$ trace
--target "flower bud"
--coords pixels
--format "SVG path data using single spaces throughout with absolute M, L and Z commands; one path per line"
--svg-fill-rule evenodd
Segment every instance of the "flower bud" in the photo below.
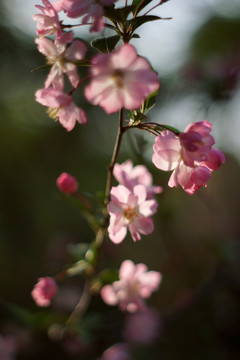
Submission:
M 58 189 L 62 192 L 66 194 L 75 194 L 78 188 L 78 184 L 75 178 L 69 174 L 64 172 L 57 178 L 56 182 Z
M 49 306 L 53 297 L 55 296 L 58 290 L 57 284 L 56 284 L 55 280 L 51 277 L 43 277 L 38 279 L 38 282 L 34 287 L 31 293 L 32 296 L 37 305 L 43 307 Z

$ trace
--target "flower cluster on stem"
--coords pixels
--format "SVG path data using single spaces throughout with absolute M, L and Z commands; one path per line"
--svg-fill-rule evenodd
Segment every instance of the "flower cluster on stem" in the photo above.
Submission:
M 88 309 L 93 295 L 97 291 L 107 305 L 119 305 L 120 310 L 135 314 L 135 324 L 147 321 L 152 331 L 149 338 L 143 330 L 132 341 L 141 341 L 147 343 L 154 337 L 157 327 L 151 312 L 145 302 L 159 286 L 162 279 L 161 272 L 149 271 L 144 263 L 135 264 L 130 260 L 125 260 L 121 263 L 118 280 L 105 282 L 101 277 L 101 260 L 99 256 L 101 245 L 106 237 L 116 244 L 121 243 L 129 232 L 134 242 L 141 240 L 141 236 L 152 234 L 154 230 L 153 215 L 157 213 L 158 203 L 155 196 L 163 191 L 160 185 L 154 185 L 152 176 L 145 166 L 141 164 L 134 166 L 131 159 L 119 164 L 118 159 L 124 133 L 134 128 L 156 136 L 152 158 L 153 164 L 159 169 L 165 171 L 173 171 L 168 183 L 170 187 L 180 186 L 190 195 L 207 183 L 213 170 L 217 170 L 225 160 L 223 153 L 213 146 L 215 142 L 211 132 L 212 125 L 206 120 L 190 124 L 182 133 L 170 126 L 151 122 L 146 114 L 155 103 L 160 85 L 158 74 L 154 71 L 148 60 L 138 54 L 134 46 L 129 43 L 133 37 L 139 37 L 134 31 L 146 22 L 150 21 L 148 13 L 168 0 L 163 0 L 146 10 L 145 8 L 151 1 L 132 1 L 131 6 L 115 8 L 116 0 L 56 0 L 52 3 L 48 0 L 42 0 L 42 5 L 35 5 L 40 12 L 32 18 L 37 21 L 37 33 L 38 37 L 35 41 L 39 52 L 46 57 L 47 65 L 50 69 L 43 87 L 35 92 L 36 102 L 47 107 L 49 116 L 56 120 L 68 131 L 74 130 L 76 123 L 87 124 L 86 112 L 76 104 L 80 86 L 88 80 L 82 92 L 88 104 L 100 106 L 108 115 L 119 112 L 118 130 L 112 156 L 108 168 L 104 201 L 101 209 L 94 210 L 92 203 L 81 192 L 76 178 L 67 173 L 62 173 L 56 180 L 58 190 L 70 197 L 74 195 L 84 208 L 84 216 L 89 219 L 96 236 L 85 252 L 81 253 L 79 260 L 55 277 L 41 277 L 32 290 L 32 297 L 38 306 L 48 307 L 59 289 L 55 280 L 71 275 L 81 275 L 84 280 L 82 295 L 69 317 L 65 327 L 78 329 L 78 321 Z M 74 39 L 73 27 L 82 25 L 90 25 L 90 33 L 100 32 L 106 27 L 113 30 L 115 35 L 110 37 L 97 39 L 90 44 L 99 53 L 92 55 L 91 59 L 87 58 L 89 48 L 85 41 Z M 103 353 L 102 360 L 131 359 L 125 342 L 111 347 Z M 65 25 L 58 15 L 63 11 L 68 19 L 81 18 L 79 25 Z M 82 65 L 89 67 L 85 78 L 80 79 L 78 67 Z M 132 330 L 130 324 L 125 332 L 131 334 Z M 151 21 L 161 19 L 153 15 Z M 124 121 L 128 110 L 128 122 Z M 66 92 L 66 86 L 71 87 L 70 91 Z M 144 15 L 138 15 L 144 9 Z M 118 184 L 114 186 L 114 177 Z

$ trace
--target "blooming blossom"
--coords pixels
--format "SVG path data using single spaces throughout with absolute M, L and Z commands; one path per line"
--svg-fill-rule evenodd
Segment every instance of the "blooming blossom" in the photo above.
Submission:
M 125 320 L 125 324 L 123 332 L 124 337 L 128 342 L 146 344 L 151 344 L 158 336 L 161 329 L 161 325 L 158 313 L 148 308 L 134 313 L 128 314 Z
M 195 161 L 200 162 L 208 160 L 208 154 L 215 142 L 213 137 L 210 134 L 212 125 L 208 121 L 204 120 L 203 121 L 190 124 L 179 136 L 181 147 L 181 156 L 184 162 L 187 166 L 193 167 Z
M 37 28 L 37 34 L 41 36 L 51 35 L 56 34 L 57 39 L 61 38 L 63 34 L 59 20 L 57 11 L 55 9 L 51 3 L 47 0 L 42 0 L 43 6 L 39 5 L 34 5 L 43 13 L 41 14 L 35 14 L 32 18 L 36 21 L 38 21 Z
M 99 54 L 92 59 L 91 74 L 91 82 L 85 89 L 85 95 L 88 101 L 95 105 L 100 105 L 108 114 L 113 113 L 123 108 L 131 110 L 140 108 L 142 103 L 148 96 L 159 88 L 159 84 L 158 75 L 153 71 L 152 71 L 149 63 L 145 58 L 138 56 L 134 47 L 129 44 L 124 44 L 116 52 L 105 54 Z
M 36 101 L 45 106 L 48 106 L 49 108 L 48 112 L 49 116 L 55 119 L 59 119 L 59 123 L 60 122 L 64 128 L 65 127 L 67 131 L 71 131 L 74 127 L 77 121 L 81 124 L 85 124 L 87 121 L 85 112 L 74 104 L 71 95 L 66 94 L 59 90 L 51 88 L 46 88 L 44 89 L 40 89 L 36 91 L 35 95 Z
M 113 187 L 110 192 L 111 200 L 107 208 L 110 215 L 110 223 L 108 229 L 109 237 L 115 244 L 122 242 L 127 233 L 128 228 L 134 241 L 141 240 L 141 234 L 147 235 L 152 233 L 154 229 L 153 221 L 150 217 L 156 212 L 158 204 L 154 199 L 147 200 L 147 194 L 146 187 L 142 185 L 136 185 L 131 192 L 128 188 L 123 185 L 118 185 L 117 187 Z
M 152 185 L 152 176 L 144 165 L 138 165 L 134 167 L 131 160 L 128 160 L 121 164 L 116 163 L 113 170 L 113 174 L 116 179 L 120 184 L 126 186 L 132 192 L 135 185 L 141 184 L 145 186 L 147 191 L 147 199 L 152 198 L 154 194 L 161 193 L 163 187 L 159 186 Z
M 84 16 L 82 20 L 82 24 L 87 24 L 92 18 L 92 22 L 90 32 L 99 32 L 103 29 L 104 25 L 104 7 L 113 5 L 116 0 L 80 0 L 82 1 L 76 0 L 56 0 L 53 4 L 57 11 L 64 10 L 69 18 L 75 18 Z
M 183 133 L 178 136 L 168 130 L 164 130 L 156 139 L 153 147 L 154 153 L 152 157 L 152 161 L 157 168 L 167 171 L 174 170 L 169 180 L 168 185 L 172 187 L 180 185 L 187 193 L 191 195 L 202 186 L 206 187 L 212 171 L 218 169 L 225 160 L 225 157 L 221 151 L 212 147 L 214 140 L 210 134 L 211 126 L 207 121 L 203 121 L 194 124 L 190 124 Z
M 38 306 L 45 307 L 50 305 L 52 299 L 56 294 L 58 290 L 57 284 L 56 284 L 55 280 L 51 277 L 43 277 L 38 279 L 38 282 L 34 287 L 31 293 L 32 296 Z
M 78 184 L 75 178 L 69 174 L 65 172 L 64 172 L 57 178 L 56 182 L 58 187 L 60 191 L 66 194 L 75 194 L 78 188 Z
M 58 41 L 53 42 L 51 39 L 45 38 L 37 38 L 35 41 L 38 46 L 38 50 L 47 57 L 48 64 L 52 65 L 51 69 L 47 78 L 45 82 L 45 87 L 48 88 L 52 84 L 54 88 L 59 90 L 63 90 L 64 86 L 64 74 L 66 74 L 70 82 L 75 89 L 79 83 L 79 76 L 76 65 L 73 63 L 83 59 L 85 55 L 87 50 L 87 46 L 82 41 L 78 40 L 74 40 L 71 45 L 66 49 L 66 43 L 72 41 L 72 32 L 66 34 Z
M 115 281 L 110 285 L 106 285 L 102 288 L 101 292 L 101 296 L 105 303 L 109 305 L 119 305 L 120 309 L 124 311 L 133 312 L 146 309 L 145 303 L 143 299 L 149 298 L 153 291 L 157 290 L 160 284 L 162 277 L 161 273 L 154 271 L 149 271 L 146 265 L 142 263 L 136 265 L 130 260 L 125 260 L 121 265 L 119 272 L 119 281 Z

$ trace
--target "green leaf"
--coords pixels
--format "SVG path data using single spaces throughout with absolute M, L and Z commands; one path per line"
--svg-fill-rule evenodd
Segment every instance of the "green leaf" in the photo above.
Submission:
M 117 44 L 120 39 L 120 37 L 119 35 L 115 35 L 107 38 L 99 38 L 92 40 L 91 45 L 94 48 L 103 53 L 105 53 L 110 52 L 114 50 Z
M 145 16 L 141 16 L 134 18 L 131 20 L 129 20 L 128 24 L 131 25 L 132 31 L 134 31 L 143 24 L 147 22 L 159 20 L 161 19 L 161 17 L 152 15 L 147 15 Z
M 171 126 L 163 124 L 158 124 L 160 125 L 157 125 L 158 130 L 159 130 L 163 131 L 168 129 L 169 130 L 175 133 L 176 134 L 182 134 L 180 133 L 182 132 L 177 129 Z
M 113 8 L 105 8 L 105 16 L 113 22 L 115 22 L 123 24 L 125 23 L 130 13 L 131 12 L 132 12 L 134 7 L 132 5 L 122 8 L 115 9 Z
M 143 104 L 141 110 L 144 113 L 151 109 L 155 105 L 157 96 L 158 95 L 158 91 L 157 89 L 154 93 L 150 94 Z
M 132 10 L 133 15 L 135 15 L 137 11 L 137 13 L 138 13 L 152 1 L 153 0 L 133 0 L 132 4 L 133 8 L 133 12 Z
M 137 34 L 133 34 L 132 37 L 133 38 L 139 38 L 141 37 Z
M 132 110 L 134 111 L 130 111 L 128 114 L 128 118 L 133 121 L 133 124 L 138 122 L 142 120 L 145 120 L 147 118 L 146 115 L 143 114 L 143 112 L 138 112 L 140 111 Z

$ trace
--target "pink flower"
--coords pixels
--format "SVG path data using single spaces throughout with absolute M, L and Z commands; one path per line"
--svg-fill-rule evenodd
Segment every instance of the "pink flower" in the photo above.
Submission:
M 62 0 L 58 8 L 63 9 L 67 14 L 67 16 L 71 18 L 75 18 L 83 16 L 82 24 L 88 24 L 92 17 L 92 25 L 90 29 L 91 32 L 99 32 L 103 29 L 104 25 L 104 7 L 113 5 L 116 0 L 80 0 L 82 1 L 76 0 Z M 55 2 L 54 5 L 55 7 Z
M 34 5 L 43 13 L 41 14 L 35 14 L 32 18 L 36 21 L 38 21 L 37 28 L 37 34 L 41 36 L 51 35 L 56 34 L 58 40 L 59 39 L 61 38 L 63 34 L 59 20 L 57 11 L 55 9 L 51 3 L 47 0 L 42 0 L 42 2 L 44 6 L 38 5 Z
M 58 189 L 62 192 L 66 194 L 72 194 L 76 193 L 78 188 L 78 184 L 75 178 L 69 174 L 65 172 L 58 177 L 56 181 Z
M 156 212 L 158 204 L 154 199 L 147 200 L 147 194 L 146 187 L 142 185 L 137 185 L 134 187 L 132 192 L 126 187 L 122 185 L 119 185 L 111 189 L 111 200 L 107 208 L 110 215 L 110 223 L 108 228 L 109 238 L 116 244 L 120 243 L 125 238 L 128 228 L 134 241 L 141 240 L 141 234 L 147 235 L 152 233 L 154 229 L 153 221 L 150 217 Z
M 193 167 L 195 161 L 201 162 L 208 159 L 208 154 L 215 142 L 213 138 L 210 134 L 212 125 L 205 120 L 203 121 L 191 124 L 186 128 L 184 132 L 179 135 L 180 142 L 181 146 L 181 156 L 185 164 L 189 166 Z
M 141 184 L 145 186 L 147 191 L 147 199 L 153 198 L 154 194 L 161 193 L 163 187 L 159 186 L 152 185 L 152 176 L 144 165 L 138 165 L 134 167 L 130 159 L 121 164 L 116 163 L 113 170 L 113 174 L 118 182 L 122 185 L 126 186 L 132 192 L 135 185 Z
M 121 46 L 118 50 L 112 53 L 98 55 L 92 59 L 91 74 L 91 82 L 85 89 L 85 95 L 88 101 L 95 105 L 100 105 L 108 114 L 113 113 L 123 108 L 131 110 L 140 108 L 142 103 L 148 96 L 159 88 L 159 84 L 158 75 L 152 71 L 149 63 L 145 58 L 138 56 L 134 47 L 130 44 L 126 44 Z
M 211 175 L 211 170 L 205 166 L 201 166 L 201 165 L 194 167 L 194 168 L 186 166 L 183 161 L 180 161 L 179 163 L 173 172 L 169 180 L 168 185 L 171 187 L 176 187 L 179 185 L 190 195 L 194 194 L 194 192 L 203 186 L 205 187 L 208 185 L 206 184 L 209 179 Z
M 123 333 L 125 339 L 129 342 L 145 344 L 150 344 L 156 339 L 159 334 L 161 327 L 160 320 L 157 312 L 147 308 L 147 309 L 131 314 L 127 315 Z
M 126 343 L 117 343 L 113 345 L 104 352 L 99 360 L 132 360 L 132 358 L 129 353 L 128 346 Z
M 86 45 L 82 41 L 78 40 L 73 41 L 71 45 L 66 49 L 66 43 L 71 41 L 72 37 L 72 32 L 66 34 L 59 40 L 54 42 L 47 38 L 38 38 L 34 41 L 37 43 L 39 52 L 46 56 L 48 64 L 52 65 L 50 72 L 45 82 L 45 87 L 47 88 L 52 84 L 54 88 L 59 90 L 63 90 L 64 86 L 64 73 L 67 75 L 70 82 L 75 89 L 79 83 L 79 77 L 76 65 L 73 63 L 83 59 L 86 53 L 87 49 Z
M 214 139 L 209 133 L 211 129 L 211 125 L 206 120 L 195 124 L 191 124 L 186 128 L 185 132 L 177 136 L 169 130 L 164 130 L 156 139 L 153 147 L 154 153 L 152 157 L 152 161 L 157 168 L 167 171 L 174 170 L 169 180 L 168 185 L 172 187 L 180 185 L 187 193 L 191 195 L 202 186 L 206 187 L 212 171 L 218 169 L 223 162 L 225 162 L 225 157 L 221 151 L 211 147 L 214 143 Z
M 36 101 L 45 106 L 48 106 L 49 108 L 48 112 L 49 116 L 55 119 L 59 119 L 59 123 L 60 122 L 64 128 L 65 127 L 67 131 L 71 131 L 74 127 L 77 121 L 81 124 L 85 124 L 87 121 L 86 117 L 85 112 L 74 104 L 71 96 L 66 94 L 59 90 L 51 88 L 46 88 L 44 89 L 40 89 L 36 91 L 35 95 Z
M 110 285 L 106 285 L 102 288 L 101 292 L 101 296 L 103 300 L 106 304 L 114 306 L 118 304 L 121 310 L 131 312 L 135 312 L 139 310 L 144 310 L 146 307 L 145 303 L 143 299 L 149 298 L 153 291 L 157 290 L 161 282 L 162 276 L 159 272 L 153 271 L 147 271 L 148 269 L 146 265 L 142 263 L 136 265 L 130 260 L 125 260 L 121 265 L 119 273 L 119 281 L 115 281 Z
M 55 280 L 51 277 L 44 277 L 38 279 L 38 282 L 34 287 L 31 293 L 32 296 L 37 305 L 43 307 L 49 306 L 53 297 L 55 296 L 58 290 L 57 284 L 56 284 Z

